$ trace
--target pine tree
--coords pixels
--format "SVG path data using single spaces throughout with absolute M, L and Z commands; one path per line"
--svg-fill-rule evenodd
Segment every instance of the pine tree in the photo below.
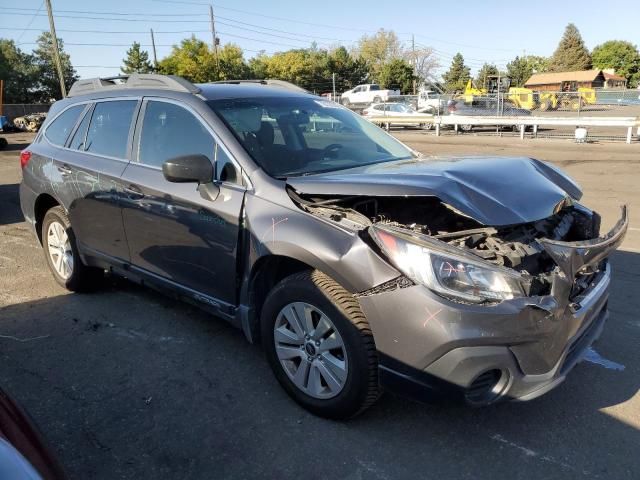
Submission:
M 150 73 L 154 70 L 149 60 L 149 54 L 145 51 L 141 50 L 141 45 L 137 42 L 133 42 L 132 47 L 127 52 L 127 56 L 123 61 L 124 66 L 121 69 L 122 73 L 126 74 L 139 73 Z
M 560 71 L 577 71 L 590 69 L 592 65 L 592 60 L 588 50 L 577 28 L 573 23 L 568 24 L 556 50 L 552 57 L 549 70 L 557 72 Z
M 443 76 L 445 87 L 448 92 L 462 91 L 470 77 L 470 68 L 465 65 L 463 56 L 458 52 L 454 57 L 450 68 Z
M 511 80 L 511 85 L 515 87 L 522 87 L 531 76 L 533 72 L 532 66 L 526 57 L 522 57 L 516 56 L 515 59 L 507 64 L 507 74 Z
M 37 47 L 33 52 L 33 63 L 36 74 L 37 84 L 34 89 L 35 96 L 34 101 L 44 102 L 48 102 L 52 99 L 60 99 L 62 95 L 60 89 L 59 78 L 55 61 L 53 42 L 53 38 L 49 32 L 44 32 L 37 38 Z M 70 56 L 64 50 L 64 45 L 62 39 L 57 39 L 59 50 L 59 55 L 62 68 L 64 83 L 68 92 L 73 83 L 79 78 L 71 63 Z

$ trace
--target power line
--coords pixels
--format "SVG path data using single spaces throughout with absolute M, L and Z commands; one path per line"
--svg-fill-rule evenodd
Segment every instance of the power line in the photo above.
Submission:
M 36 16 L 41 10 L 44 5 L 44 0 L 43 0 L 33 16 L 32 17 L 25 28 L 22 31 L 18 37 L 16 41 L 17 43 L 21 40 L 23 36 L 32 24 L 36 17 Z
M 302 42 L 307 42 L 304 40 L 291 37 L 286 37 L 272 33 L 264 32 L 223 22 L 218 22 L 218 23 L 235 28 L 266 36 L 289 39 L 287 40 Z M 80 17 L 56 14 L 56 18 L 70 18 L 90 20 L 105 20 L 116 21 L 139 22 L 148 22 L 148 19 L 128 19 L 96 17 Z M 254 39 L 226 32 L 226 34 L 233 37 L 273 44 L 279 44 L 283 46 L 288 46 L 294 48 L 302 48 L 299 46 L 294 46 L 290 44 L 281 43 L 259 39 Z M 209 20 L 200 21 L 196 20 L 152 20 L 152 22 L 173 23 L 209 23 Z M 7 13 L 10 15 L 27 15 L 29 14 L 15 13 Z M 134 32 L 137 33 L 147 33 L 145 32 Z M 66 31 L 70 32 L 73 30 L 68 30 Z M 91 32 L 83 32 L 87 34 Z
M 292 34 L 299 36 L 310 37 L 315 39 L 326 40 L 341 42 L 346 43 L 350 42 L 345 40 L 329 37 L 322 37 L 292 32 L 283 30 L 265 27 L 241 21 L 226 17 L 217 16 L 218 19 L 229 21 L 243 25 L 249 26 L 262 29 L 281 33 Z M 230 26 L 235 26 L 234 24 Z
M 87 20 L 103 20 L 123 22 L 140 22 L 151 23 L 149 22 L 158 23 L 209 23 L 209 20 L 167 20 L 145 19 L 116 18 L 88 16 L 66 15 L 60 15 L 56 14 L 56 18 L 63 18 Z M 30 13 L 25 13 L 3 12 L 4 15 L 25 16 L 30 16 Z M 41 17 L 47 16 L 42 14 L 38 14 L 34 16 Z
M 246 10 L 238 9 L 219 5 L 214 3 L 213 5 L 218 9 L 233 11 L 245 14 L 288 22 L 293 22 L 300 24 L 322 27 L 350 31 L 357 31 L 365 33 L 373 33 L 375 31 L 353 27 L 344 27 L 333 25 L 309 22 L 304 21 L 297 19 L 274 16 L 262 14 Z M 160 3 L 180 4 L 203 5 L 209 5 L 210 3 L 173 0 L 151 0 Z
M 97 11 L 65 10 L 57 9 L 56 12 L 66 13 L 100 15 L 123 16 L 161 17 L 199 17 L 204 15 L 200 13 L 157 13 L 134 13 L 112 12 Z M 3 10 L 15 10 L 20 12 L 23 11 L 39 11 L 40 9 L 27 8 L 7 7 L 2 6 Z

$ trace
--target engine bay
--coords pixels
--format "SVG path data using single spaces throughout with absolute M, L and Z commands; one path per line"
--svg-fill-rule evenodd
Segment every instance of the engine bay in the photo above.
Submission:
M 567 205 L 551 216 L 535 222 L 506 226 L 486 226 L 448 206 L 435 197 L 374 197 L 350 196 L 329 198 L 295 198 L 303 208 L 315 214 L 327 217 L 334 221 L 352 223 L 352 227 L 363 229 L 371 225 L 387 225 L 432 237 L 448 244 L 470 252 L 488 262 L 515 270 L 532 278 L 528 294 L 537 295 L 548 293 L 551 287 L 552 275 L 558 272 L 558 267 L 545 250 L 540 240 L 544 239 L 574 242 L 598 238 L 600 226 L 600 215 L 578 205 Z

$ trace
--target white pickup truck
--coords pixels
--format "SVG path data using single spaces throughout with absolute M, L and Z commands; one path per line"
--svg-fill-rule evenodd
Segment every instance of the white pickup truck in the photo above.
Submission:
M 345 92 L 341 96 L 341 103 L 346 106 L 353 104 L 366 104 L 388 102 L 392 97 L 401 95 L 399 90 L 381 89 L 378 84 L 363 84 Z
M 417 111 L 421 113 L 444 113 L 447 107 L 447 103 L 443 96 L 436 91 L 420 88 L 418 94 L 417 107 Z

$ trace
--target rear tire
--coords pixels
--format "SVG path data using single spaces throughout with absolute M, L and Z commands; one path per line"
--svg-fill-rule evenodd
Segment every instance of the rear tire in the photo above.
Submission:
M 99 286 L 104 276 L 104 270 L 84 265 L 79 255 L 74 234 L 68 217 L 62 207 L 56 206 L 47 211 L 43 219 L 41 236 L 44 253 L 50 270 L 57 283 L 70 291 L 79 292 L 93 291 Z
M 351 104 L 349 99 L 348 98 L 345 98 L 341 99 L 341 104 L 346 107 L 350 107 Z
M 378 380 L 378 360 L 373 335 L 357 300 L 332 279 L 318 270 L 301 272 L 287 277 L 275 286 L 269 294 L 262 309 L 261 320 L 261 338 L 267 359 L 278 381 L 288 394 L 299 404 L 316 415 L 333 419 L 346 419 L 356 416 L 374 403 L 380 395 Z
M 373 103 L 382 103 L 381 97 L 377 96 L 376 95 L 373 99 Z

